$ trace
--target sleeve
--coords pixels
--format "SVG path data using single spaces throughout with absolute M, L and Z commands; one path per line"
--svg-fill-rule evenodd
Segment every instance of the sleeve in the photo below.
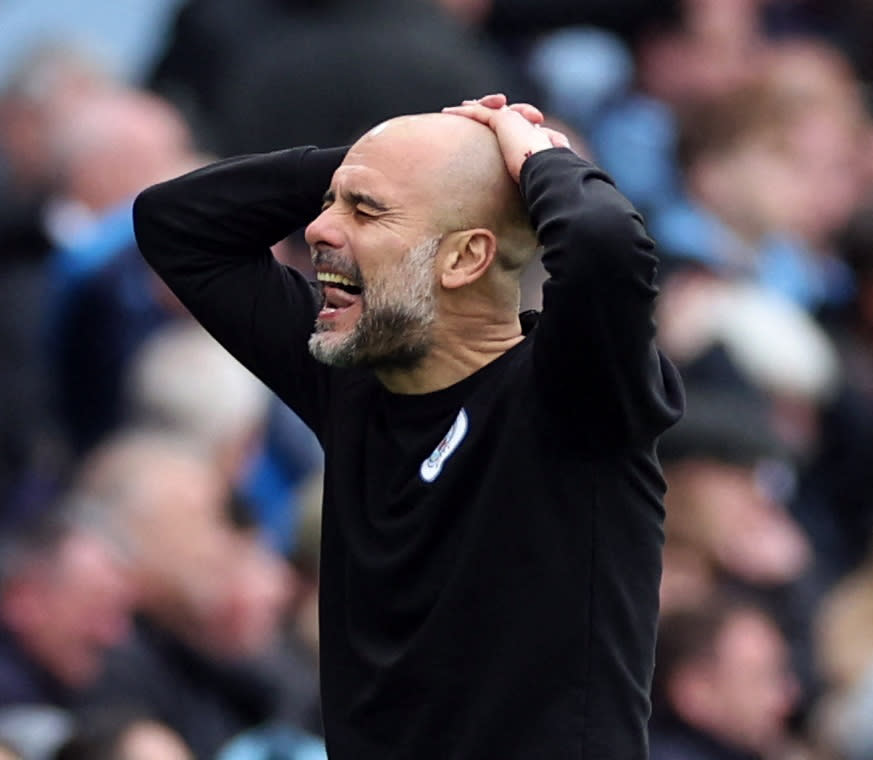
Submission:
M 546 406 L 572 429 L 575 439 L 590 445 L 615 447 L 650 441 L 680 417 L 683 401 L 678 373 L 656 348 L 654 318 L 657 263 L 653 242 L 646 234 L 641 217 L 601 170 L 566 149 L 553 149 L 537 153 L 524 163 L 521 178 L 522 192 L 543 250 L 543 263 L 550 277 L 543 286 L 543 310 L 534 335 L 534 372 Z
M 276 262 L 269 247 L 309 222 L 319 212 L 321 199 L 346 149 L 297 148 L 288 150 L 224 160 L 144 191 L 137 197 L 133 209 L 136 238 L 143 256 L 194 317 L 233 355 L 289 404 L 312 428 L 318 400 L 317 374 L 322 370 L 308 354 L 307 344 L 318 309 L 312 288 L 299 273 Z

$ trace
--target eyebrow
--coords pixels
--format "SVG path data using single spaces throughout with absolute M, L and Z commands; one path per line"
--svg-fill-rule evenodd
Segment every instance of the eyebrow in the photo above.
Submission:
M 351 203 L 355 205 L 362 204 L 381 212 L 385 212 L 389 211 L 389 207 L 384 203 L 364 192 L 353 191 L 347 193 L 346 196 Z M 334 202 L 336 198 L 336 194 L 334 190 L 328 188 L 323 197 L 323 203 L 330 203 Z

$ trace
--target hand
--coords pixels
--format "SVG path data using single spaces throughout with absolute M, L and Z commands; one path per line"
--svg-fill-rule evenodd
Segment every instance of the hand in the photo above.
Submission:
M 477 100 L 464 101 L 462 105 L 444 108 L 442 112 L 467 117 L 486 125 L 495 133 L 509 174 L 518 183 L 523 163 L 534 153 L 556 147 L 571 147 L 568 138 L 560 132 L 541 126 L 544 119 L 542 112 L 534 106 L 525 103 L 508 105 L 505 96 L 501 94 L 491 94 Z

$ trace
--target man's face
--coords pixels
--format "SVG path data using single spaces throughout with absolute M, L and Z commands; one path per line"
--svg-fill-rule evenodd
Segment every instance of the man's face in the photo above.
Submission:
M 126 574 L 109 547 L 96 537 L 74 533 L 64 543 L 56 560 L 56 565 L 35 581 L 32 587 L 35 604 L 30 623 L 30 644 L 36 651 L 36 655 L 58 679 L 69 686 L 78 687 L 88 684 L 98 675 L 106 650 L 121 642 L 128 634 L 130 609 L 133 601 L 133 592 Z
M 322 214 L 307 227 L 306 234 L 317 276 L 323 287 L 324 300 L 309 347 L 316 359 L 339 367 L 364 366 L 385 369 L 412 367 L 429 352 L 437 309 L 435 263 L 441 240 L 433 220 L 433 202 L 421 179 L 426 173 L 386 139 L 364 139 L 350 151 L 326 194 Z
M 797 684 L 789 667 L 787 647 L 780 633 L 769 621 L 754 613 L 741 613 L 727 623 L 716 643 L 716 657 L 708 669 L 709 683 L 716 696 L 713 701 L 719 705 L 719 712 L 713 719 L 713 728 L 733 744 L 762 753 L 783 735 L 787 718 L 797 698 Z

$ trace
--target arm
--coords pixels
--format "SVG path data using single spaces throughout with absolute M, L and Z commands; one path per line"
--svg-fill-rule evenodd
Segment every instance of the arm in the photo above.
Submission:
M 534 358 L 537 375 L 547 399 L 557 412 L 579 424 L 578 433 L 597 445 L 616 445 L 653 437 L 674 421 L 681 405 L 678 376 L 656 349 L 653 314 L 657 289 L 655 282 L 657 263 L 653 243 L 647 236 L 640 216 L 601 170 L 567 150 L 549 150 L 529 157 L 521 170 L 521 187 L 543 250 L 543 263 L 550 276 L 543 289 L 543 309 L 535 339 Z
M 543 404 L 561 420 L 579 445 L 602 449 L 651 439 L 678 419 L 682 404 L 681 386 L 675 369 L 661 356 L 655 345 L 654 305 L 657 289 L 654 283 L 657 263 L 652 241 L 647 237 L 640 216 L 604 173 L 569 150 L 566 136 L 536 125 L 543 115 L 525 103 L 508 108 L 503 95 L 491 95 L 443 110 L 474 119 L 489 126 L 496 135 L 509 174 L 520 184 L 538 239 L 544 249 L 543 262 L 550 276 L 544 287 L 543 311 L 534 338 L 534 364 Z
M 322 195 L 346 150 L 295 149 L 225 160 L 144 191 L 134 203 L 134 223 L 137 241 L 145 258 L 197 320 L 232 354 L 288 402 L 298 406 L 303 393 L 313 392 L 301 385 L 301 362 L 310 362 L 306 344 L 318 309 L 312 289 L 300 274 L 276 262 L 269 247 L 312 219 L 319 211 Z

